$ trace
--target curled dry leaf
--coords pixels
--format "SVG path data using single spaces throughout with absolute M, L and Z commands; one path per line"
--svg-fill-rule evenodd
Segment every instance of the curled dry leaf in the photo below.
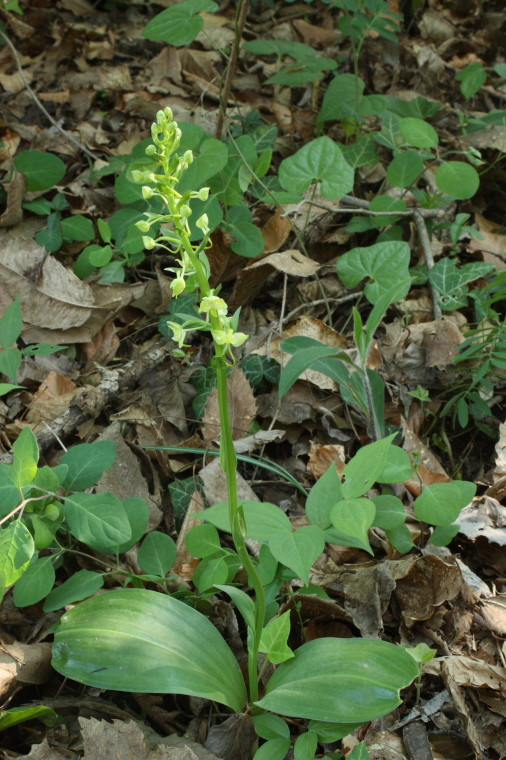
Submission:
M 232 371 L 228 379 L 228 398 L 233 439 L 237 440 L 246 437 L 257 411 L 255 398 L 251 387 L 243 371 L 237 365 Z M 218 442 L 221 434 L 217 389 L 215 387 L 209 396 L 204 413 L 202 432 L 205 447 L 209 447 L 213 442 Z
M 326 472 L 332 463 L 336 465 L 338 474 L 342 476 L 345 466 L 345 450 L 343 445 L 337 444 L 327 444 L 323 445 L 311 441 L 307 469 L 308 474 L 317 480 Z

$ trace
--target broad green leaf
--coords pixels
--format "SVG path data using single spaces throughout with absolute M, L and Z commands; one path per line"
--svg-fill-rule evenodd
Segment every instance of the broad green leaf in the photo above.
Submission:
M 347 464 L 344 471 L 345 482 L 342 485 L 342 493 L 345 499 L 350 499 L 361 496 L 377 481 L 384 468 L 392 442 L 396 435 L 395 433 L 385 438 L 374 442 L 360 448 L 353 458 Z
M 327 199 L 339 199 L 352 190 L 353 186 L 354 173 L 352 167 L 346 162 L 338 145 L 328 137 L 324 136 L 316 139 L 307 144 L 293 155 L 283 160 L 280 165 L 278 174 L 279 180 L 283 188 L 297 193 L 302 196 L 311 184 L 320 182 L 322 196 Z
M 400 211 L 404 212 L 408 210 L 407 203 L 403 200 L 386 195 L 378 195 L 370 202 L 370 211 L 379 212 L 383 211 L 387 212 Z M 402 216 L 387 216 L 381 217 L 377 216 L 369 220 L 373 228 L 374 227 L 382 227 L 395 224 L 401 220 Z
M 304 372 L 317 361 L 323 358 L 334 357 L 340 353 L 338 349 L 326 346 L 322 345 L 296 351 L 281 372 L 278 391 L 280 397 L 283 397 Z
M 282 718 L 268 713 L 261 713 L 261 714 L 253 716 L 253 720 L 256 732 L 258 736 L 264 739 L 283 738 L 290 738 L 290 731 L 288 726 Z
M 260 640 L 259 651 L 266 654 L 270 662 L 277 665 L 293 657 L 294 653 L 290 648 L 287 643 L 291 628 L 290 611 L 288 610 L 281 615 L 272 619 L 262 631 Z
M 343 498 L 341 490 L 341 481 L 337 472 L 336 465 L 332 463 L 311 489 L 308 497 L 306 501 L 306 514 L 309 522 L 324 529 L 328 527 L 330 523 L 330 512 L 334 504 Z
M 337 73 L 330 83 L 325 93 L 318 118 L 319 122 L 342 119 L 356 115 L 361 102 L 365 85 L 363 80 L 351 74 L 343 74 Z
M 456 524 L 451 524 L 453 525 L 438 526 L 434 528 L 430 538 L 430 543 L 436 546 L 447 546 L 454 537 L 456 536 L 460 529 L 460 525 Z
M 367 747 L 364 741 L 362 741 L 357 745 L 355 746 L 350 754 L 346 760 L 370 760 L 370 756 L 368 752 Z
M 370 499 L 362 498 L 352 498 L 340 501 L 334 505 L 331 511 L 331 521 L 339 533 L 352 537 L 354 541 L 353 545 L 363 549 L 373 555 L 368 538 L 368 531 L 375 522 L 376 509 L 374 504 Z
M 365 295 L 371 303 L 375 303 L 382 294 L 392 289 L 393 283 L 399 287 L 394 300 L 401 300 L 409 291 L 411 284 L 409 272 L 410 249 L 406 242 L 391 241 L 379 243 L 363 248 L 354 248 L 342 255 L 339 259 L 336 266 L 337 273 L 342 282 L 349 288 L 355 287 L 365 278 L 370 278 L 364 289 Z
M 403 449 L 398 446 L 392 445 L 388 451 L 387 458 L 383 469 L 377 480 L 380 483 L 401 483 L 412 477 L 413 473 L 413 467 L 409 455 Z
M 63 484 L 64 488 L 69 491 L 80 491 L 95 485 L 103 473 L 113 465 L 116 457 L 116 444 L 112 441 L 98 441 L 90 444 L 79 444 L 72 447 L 61 458 L 61 463 L 67 465 L 69 469 Z
M 131 536 L 128 541 L 111 549 L 111 553 L 118 554 L 124 553 L 140 540 L 146 532 L 149 519 L 149 509 L 144 499 L 137 497 L 132 497 L 122 501 L 122 505 L 130 525 L 131 531 Z
M 246 523 L 247 536 L 262 543 L 268 543 L 272 535 L 277 533 L 290 534 L 292 529 L 290 520 L 284 512 L 277 506 L 268 502 L 261 502 L 250 500 L 242 501 Z M 199 517 L 223 531 L 231 532 L 227 502 L 221 502 L 199 513 Z
M 11 477 L 12 465 L 0 462 L 0 516 L 6 516 L 15 507 L 21 502 L 22 497 L 20 491 L 13 482 Z
M 385 530 L 389 530 L 403 524 L 406 518 L 406 512 L 402 501 L 394 495 L 387 494 L 373 497 L 371 499 L 376 509 L 376 513 L 374 519 L 374 525 Z
M 414 546 L 411 534 L 407 525 L 404 523 L 396 527 L 385 531 L 388 540 L 397 551 L 403 554 L 409 552 Z
M 57 671 L 70 678 L 99 688 L 147 693 L 176 693 L 202 697 L 227 705 L 239 713 L 247 699 L 245 684 L 238 664 L 232 652 L 212 623 L 204 616 L 189 606 L 169 596 L 142 589 L 123 589 L 112 591 L 84 602 L 62 616 L 53 647 L 53 665 Z
M 336 70 L 337 64 L 334 59 L 318 56 L 313 58 L 298 62 L 298 66 L 286 66 L 266 80 L 266 84 L 279 84 L 292 87 L 298 87 L 317 81 L 323 77 L 328 70 Z
M 44 612 L 52 611 L 60 609 L 67 605 L 81 600 L 91 596 L 104 586 L 104 578 L 102 574 L 83 569 L 73 574 L 70 578 L 57 587 L 49 594 L 44 605 Z
M 57 345 L 46 343 L 38 343 L 24 347 L 22 351 L 23 356 L 47 356 L 67 348 L 67 346 L 63 345 Z
M 39 468 L 31 486 L 42 491 L 55 492 L 59 490 L 61 483 L 57 473 L 52 468 L 46 465 Z
M 7 394 L 13 390 L 19 389 L 23 388 L 23 386 L 15 385 L 16 384 L 4 383 L 0 382 L 0 397 Z
M 258 256 L 263 252 L 265 245 L 264 239 L 261 231 L 253 222 L 244 221 L 231 225 L 226 225 L 226 229 L 233 239 L 230 245 L 233 252 L 244 257 L 253 258 Z
M 230 570 L 224 556 L 211 556 L 200 561 L 193 575 L 192 579 L 194 584 L 198 589 L 201 594 L 214 587 L 225 584 L 230 580 Z
M 156 531 L 148 533 L 143 541 L 139 550 L 137 560 L 141 568 L 147 573 L 163 577 L 169 572 L 173 565 L 177 554 L 176 544 L 172 538 L 166 534 Z
M 15 583 L 23 574 L 27 568 L 35 550 L 33 539 L 25 524 L 19 520 L 15 520 L 8 525 L 7 528 L 2 528 L 0 532 L 0 573 L 3 577 L 4 586 L 7 587 Z
M 0 348 L 7 349 L 13 345 L 21 333 L 23 325 L 22 318 L 22 312 L 19 298 L 17 298 L 6 308 L 0 320 Z
M 471 99 L 481 88 L 486 82 L 488 75 L 481 62 L 476 61 L 463 68 L 456 76 L 456 80 L 460 82 L 460 88 L 462 93 L 467 100 Z
M 294 760 L 306 760 L 314 758 L 318 742 L 318 735 L 309 730 L 304 733 L 300 734 L 297 738 L 294 745 Z
M 306 643 L 296 651 L 293 659 L 279 666 L 267 684 L 265 696 L 255 704 L 267 710 L 292 717 L 334 722 L 353 723 L 365 722 L 389 713 L 400 704 L 399 690 L 409 685 L 418 675 L 418 667 L 414 660 L 402 649 L 392 644 L 378 640 L 322 638 Z
M 38 150 L 27 150 L 17 155 L 14 161 L 17 170 L 25 175 L 27 183 L 26 189 L 30 192 L 43 191 L 47 190 L 60 182 L 65 175 L 67 170 L 64 162 L 54 154 Z
M 82 215 L 73 215 L 61 221 L 61 231 L 64 239 L 70 241 L 90 241 L 95 237 L 95 233 L 92 220 Z
M 59 504 L 54 503 L 46 506 L 46 510 L 50 513 L 41 515 L 35 513 L 30 515 L 30 520 L 32 524 L 34 543 L 37 550 L 48 548 L 53 543 L 55 535 L 63 520 L 63 514 L 55 518 L 52 511 L 60 513 Z
M 299 42 L 290 40 L 264 39 L 259 39 L 244 42 L 243 45 L 244 50 L 255 55 L 263 56 L 274 55 L 278 56 L 287 55 L 296 60 L 309 60 L 317 56 L 315 49 L 309 45 Z
M 48 707 L 43 705 L 39 705 L 31 707 L 17 707 L 0 711 L 0 732 L 13 726 L 26 721 L 37 719 L 49 726 L 53 726 L 59 721 L 59 717 L 55 711 Z
M 44 557 L 36 559 L 30 564 L 25 572 L 17 582 L 14 587 L 13 596 L 14 602 L 17 607 L 23 607 L 35 604 L 48 595 L 53 587 L 55 580 L 55 571 L 53 566 L 51 557 Z
M 222 170 L 226 166 L 228 159 L 228 152 L 226 144 L 220 140 L 213 138 L 206 138 L 199 144 L 198 148 L 194 149 L 194 161 L 183 174 L 177 190 L 182 194 L 188 190 L 194 190 L 203 185 L 212 177 Z
M 348 145 L 340 145 L 343 155 L 348 164 L 355 170 L 364 166 L 373 165 L 377 163 L 379 159 L 374 138 L 369 134 L 358 136 L 355 142 Z
M 469 199 L 475 195 L 480 185 L 480 178 L 478 173 L 474 167 L 467 163 L 459 161 L 449 161 L 440 165 L 436 172 L 435 176 L 436 184 L 442 192 L 454 198 L 461 200 Z
M 316 525 L 302 527 L 289 533 L 279 532 L 272 534 L 269 540 L 269 548 L 274 557 L 281 563 L 295 572 L 300 579 L 307 583 L 311 567 L 323 550 L 325 541 L 323 531 Z
M 409 117 L 401 119 L 399 124 L 400 130 L 407 143 L 412 146 L 418 148 L 429 148 L 436 147 L 439 141 L 437 132 L 432 126 L 425 121 L 418 118 Z
M 252 760 L 285 760 L 286 756 L 291 744 L 290 738 L 285 738 L 279 737 L 277 738 L 269 739 L 257 750 Z
M 85 249 L 88 253 L 88 262 L 95 268 L 102 268 L 108 265 L 112 261 L 113 251 L 111 245 L 107 245 L 101 246 L 93 245 Z
M 103 552 L 110 552 L 116 547 L 128 541 L 131 537 L 131 530 L 128 518 L 120 500 L 110 492 L 97 494 L 77 493 L 65 499 L 65 516 L 71 532 L 74 537 L 91 548 Z
M 214 526 L 210 524 L 200 524 L 192 528 L 186 536 L 185 541 L 188 550 L 193 557 L 202 558 L 209 556 L 220 550 L 221 546 L 218 532 Z
M 470 504 L 476 493 L 476 484 L 465 481 L 455 481 L 446 483 L 436 483 L 425 487 L 415 501 L 413 507 L 415 513 L 419 520 L 437 526 L 447 526 L 454 522 L 458 517 L 462 509 Z
M 166 9 L 152 18 L 144 28 L 142 33 L 144 37 L 153 40 L 162 41 L 175 46 L 184 46 L 193 41 L 204 27 L 204 20 L 198 15 L 201 11 L 214 12 L 218 9 L 218 5 L 210 0 L 182 0 L 176 4 Z
M 10 476 L 14 484 L 20 489 L 32 483 L 37 474 L 37 467 L 39 452 L 37 441 L 31 429 L 27 426 L 21 432 L 13 445 L 13 462 Z
M 413 184 L 419 177 L 423 173 L 424 165 L 422 157 L 415 151 L 411 150 L 401 152 L 397 153 L 387 168 L 387 178 L 390 184 L 395 187 L 407 188 Z

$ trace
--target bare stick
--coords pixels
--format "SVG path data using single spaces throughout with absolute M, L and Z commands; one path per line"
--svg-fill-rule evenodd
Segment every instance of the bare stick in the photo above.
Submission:
M 434 267 L 434 261 L 426 226 L 419 209 L 413 209 L 413 216 L 416 226 L 421 247 L 423 251 L 427 267 L 429 271 Z M 438 299 L 438 294 L 432 284 L 430 284 L 431 295 L 433 306 L 433 311 L 434 319 L 440 319 L 442 314 Z
M 247 15 L 249 8 L 250 0 L 241 0 L 240 6 L 235 27 L 235 37 L 230 56 L 220 97 L 220 107 L 217 122 L 215 136 L 217 139 L 221 139 L 221 134 L 223 129 L 224 117 L 226 113 L 226 109 L 232 86 L 233 78 L 235 74 L 239 52 L 240 45 Z

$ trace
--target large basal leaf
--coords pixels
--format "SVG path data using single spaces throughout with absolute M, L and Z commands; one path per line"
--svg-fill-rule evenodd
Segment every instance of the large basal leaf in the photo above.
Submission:
M 247 536 L 262 543 L 268 543 L 274 533 L 289 534 L 292 529 L 291 522 L 285 513 L 277 506 L 268 502 L 259 502 L 252 500 L 246 500 L 242 502 L 246 524 Z M 228 506 L 228 502 L 221 502 L 201 512 L 198 516 L 223 531 L 231 532 Z
M 208 619 L 194 609 L 171 597 L 143 589 L 121 589 L 90 599 L 63 615 L 56 633 L 53 651 L 53 665 L 58 672 L 77 681 L 99 688 L 147 693 L 176 693 L 203 697 L 226 705 L 239 713 L 247 698 L 244 681 L 238 663 L 225 641 Z
M 410 684 L 418 674 L 418 666 L 412 657 L 404 650 L 389 643 L 376 640 L 322 638 L 306 643 L 295 652 L 295 657 L 279 666 L 268 682 L 265 696 L 255 704 L 264 709 L 292 717 L 334 722 L 361 723 L 389 713 L 401 703 L 399 691 Z
M 323 197 L 330 200 L 340 198 L 352 190 L 353 186 L 354 173 L 352 168 L 346 161 L 338 145 L 327 136 L 323 136 L 316 139 L 307 144 L 293 155 L 285 159 L 281 162 L 278 174 L 280 183 L 284 189 L 303 195 L 310 185 L 317 182 L 321 182 L 321 192 Z

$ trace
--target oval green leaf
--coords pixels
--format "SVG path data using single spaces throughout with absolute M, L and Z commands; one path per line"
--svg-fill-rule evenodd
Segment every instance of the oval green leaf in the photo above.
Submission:
M 454 481 L 445 483 L 435 483 L 424 488 L 413 504 L 414 511 L 419 520 L 437 526 L 447 526 L 454 522 L 458 517 L 462 509 L 471 502 L 476 492 L 476 484 L 465 481 Z
M 478 173 L 474 167 L 467 163 L 458 161 L 451 161 L 443 164 L 437 169 L 435 177 L 437 185 L 442 192 L 454 198 L 461 200 L 469 199 L 475 195 L 479 187 L 480 182 L 480 178 Z
M 412 146 L 418 148 L 429 148 L 436 147 L 439 141 L 437 131 L 429 124 L 421 119 L 413 117 L 408 117 L 400 120 L 399 124 L 400 130 L 407 143 Z
M 66 167 L 64 162 L 54 154 L 38 150 L 28 150 L 21 153 L 16 157 L 14 162 L 17 170 L 25 175 L 27 184 L 27 190 L 31 192 L 48 190 L 62 180 L 66 173 Z
M 105 689 L 151 693 L 177 693 L 203 697 L 226 705 L 239 713 L 247 698 L 245 684 L 238 664 L 232 652 L 218 631 L 207 618 L 187 605 L 171 597 L 143 589 L 121 589 L 90 599 L 63 615 L 55 637 L 53 652 L 53 665 L 58 672 L 79 682 Z

